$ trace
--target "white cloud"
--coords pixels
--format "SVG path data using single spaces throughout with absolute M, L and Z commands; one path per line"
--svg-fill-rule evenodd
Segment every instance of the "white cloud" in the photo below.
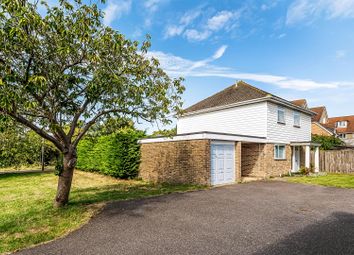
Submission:
M 218 30 L 222 29 L 227 23 L 237 15 L 237 13 L 233 13 L 229 11 L 220 11 L 214 16 L 208 19 L 207 24 L 208 29 L 215 31 Z
M 223 10 L 218 12 L 212 16 L 208 15 L 205 20 L 206 15 L 203 11 L 201 6 L 195 9 L 187 12 L 179 19 L 178 23 L 167 25 L 165 29 L 164 38 L 168 38 L 181 35 L 185 37 L 188 41 L 201 41 L 207 39 L 215 33 L 223 29 L 228 32 L 232 30 L 238 26 L 236 22 L 241 16 L 243 9 L 232 11 Z M 201 19 L 200 16 L 204 16 Z
M 286 37 L 286 33 L 283 33 L 279 35 L 278 38 L 278 39 L 282 39 L 282 38 Z
M 116 1 L 110 0 L 112 1 L 108 1 L 107 7 L 103 10 L 104 12 L 104 17 L 103 21 L 105 25 L 109 26 L 114 20 L 118 19 L 124 14 L 126 14 L 130 12 L 132 3 L 132 0 L 122 0 Z
M 183 26 L 169 25 L 171 26 L 167 26 L 164 34 L 164 38 L 168 38 L 180 35 L 183 33 L 184 29 L 184 27 Z
M 211 34 L 211 32 L 207 30 L 202 31 L 198 31 L 195 29 L 188 29 L 184 32 L 184 36 L 189 40 L 192 41 L 201 41 L 207 39 Z
M 147 56 L 152 56 L 159 59 L 161 66 L 169 75 L 177 77 L 177 76 L 192 77 L 218 77 L 229 78 L 237 80 L 247 80 L 265 83 L 277 86 L 283 88 L 301 91 L 306 91 L 310 90 L 327 88 L 328 89 L 333 89 L 341 87 L 354 87 L 354 82 L 342 81 L 321 82 L 308 79 L 302 79 L 278 75 L 238 72 L 232 69 L 213 65 L 211 63 L 222 56 L 226 49 L 226 46 L 222 46 L 210 57 L 203 60 L 194 61 L 170 54 L 157 51 L 149 52 Z
M 266 11 L 272 9 L 278 5 L 279 1 L 277 0 L 271 0 L 267 2 L 262 4 L 261 7 L 260 7 L 262 11 Z
M 201 11 L 200 9 L 196 9 L 196 10 L 189 11 L 184 14 L 181 18 L 180 20 L 180 24 L 184 25 L 188 25 L 190 24 L 197 18 L 201 15 Z
M 224 54 L 228 46 L 226 45 L 224 45 L 220 47 L 214 54 L 212 58 L 213 59 L 215 60 L 221 58 Z
M 289 7 L 287 13 L 286 24 L 290 25 L 295 24 L 301 22 L 311 23 L 317 18 L 323 16 L 328 19 L 339 18 L 354 18 L 354 0 L 295 0 Z
M 160 4 L 163 0 L 146 0 L 144 4 L 144 7 L 148 9 L 150 12 L 154 12 L 157 11 L 158 8 Z

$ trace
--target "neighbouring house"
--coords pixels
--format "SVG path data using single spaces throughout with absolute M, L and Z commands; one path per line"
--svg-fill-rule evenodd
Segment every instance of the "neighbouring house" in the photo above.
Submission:
M 305 108 L 243 82 L 243 80 L 187 108 L 177 122 L 177 135 L 173 137 L 165 137 L 149 138 L 141 140 L 141 153 L 140 176 L 146 180 L 156 182 L 183 183 L 194 183 L 212 185 L 226 184 L 240 181 L 242 177 L 264 177 L 277 176 L 299 171 L 301 166 L 314 166 L 315 171 L 319 171 L 319 144 L 311 143 L 311 118 L 315 113 Z M 315 150 L 311 158 L 311 146 Z
M 354 146 L 354 115 L 350 115 L 352 116 L 346 116 L 334 117 L 328 118 L 327 124 L 325 124 L 329 127 L 334 129 L 338 137 L 348 146 Z

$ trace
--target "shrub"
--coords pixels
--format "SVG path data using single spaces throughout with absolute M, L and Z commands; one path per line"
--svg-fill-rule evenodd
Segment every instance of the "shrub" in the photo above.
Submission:
M 333 136 L 329 136 L 313 135 L 312 137 L 312 141 L 315 142 L 322 144 L 321 145 L 321 149 L 325 150 L 329 150 L 334 148 L 335 147 L 341 146 L 343 145 L 343 141 L 338 138 Z
M 81 141 L 78 147 L 78 159 L 77 168 L 86 171 L 95 171 L 118 178 L 123 178 L 128 179 L 137 177 L 140 160 L 140 146 L 137 141 L 146 134 L 142 131 L 136 130 L 132 128 L 122 128 L 116 132 L 108 135 L 104 135 L 96 138 L 88 138 Z

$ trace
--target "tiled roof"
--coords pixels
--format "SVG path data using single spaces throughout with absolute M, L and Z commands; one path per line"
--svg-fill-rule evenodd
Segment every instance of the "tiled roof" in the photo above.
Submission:
M 334 129 L 335 128 L 337 133 L 354 133 L 354 115 L 350 115 L 352 116 L 342 116 L 338 117 L 328 118 L 328 123 L 325 125 L 327 126 Z M 345 128 L 336 128 L 336 123 L 340 121 L 347 121 L 347 127 Z
M 322 115 L 326 108 L 324 107 L 326 106 L 322 106 L 318 107 L 311 108 L 309 109 L 317 114 L 312 116 L 312 121 L 319 122 Z
M 307 103 L 306 99 L 297 99 L 299 100 L 294 100 L 290 102 L 300 107 L 307 108 Z
M 267 92 L 250 85 L 242 81 L 238 81 L 237 83 L 197 103 L 185 109 L 184 112 L 187 113 L 211 108 L 220 106 L 224 106 L 254 99 L 262 98 L 268 96 L 277 97 Z

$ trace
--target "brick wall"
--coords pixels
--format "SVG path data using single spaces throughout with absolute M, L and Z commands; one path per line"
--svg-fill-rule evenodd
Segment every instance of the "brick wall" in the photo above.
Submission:
M 210 140 L 190 140 L 188 141 L 177 141 L 141 144 L 141 160 L 139 176 L 145 180 L 154 182 L 177 183 L 191 183 L 209 185 L 210 183 Z
M 287 174 L 291 168 L 291 147 L 288 145 L 286 145 L 286 160 L 274 160 L 274 145 L 272 144 L 242 143 L 242 154 L 241 158 L 242 170 L 242 176 L 267 177 L 274 176 L 278 176 L 281 174 Z
M 322 128 L 317 125 L 316 123 L 312 123 L 311 126 L 311 133 L 316 135 L 331 136 L 331 134 Z

